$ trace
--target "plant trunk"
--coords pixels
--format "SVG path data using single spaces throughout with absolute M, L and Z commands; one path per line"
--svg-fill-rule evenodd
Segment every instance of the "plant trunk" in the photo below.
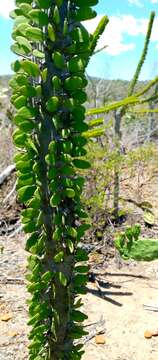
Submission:
M 119 201 L 120 183 L 120 168 L 119 159 L 121 152 L 121 127 L 122 113 L 122 109 L 121 111 L 120 109 L 116 111 L 114 115 L 114 137 L 116 149 L 116 154 L 117 160 L 114 167 L 114 184 L 113 201 L 114 215 L 116 220 L 118 219 L 119 215 Z

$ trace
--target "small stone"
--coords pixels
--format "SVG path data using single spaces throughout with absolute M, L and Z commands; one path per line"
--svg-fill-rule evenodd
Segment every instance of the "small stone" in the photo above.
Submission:
M 10 320 L 12 318 L 12 314 L 10 313 L 9 313 L 2 315 L 0 318 L 1 321 L 6 321 L 6 322 Z
M 144 333 L 144 337 L 147 339 L 152 338 L 152 332 L 150 330 L 146 330 Z
M 8 335 L 10 337 L 15 337 L 19 334 L 16 332 L 12 332 L 14 331 L 10 332 L 12 331 L 8 332 L 7 336 Z
M 95 338 L 95 343 L 98 344 L 105 344 L 106 342 L 106 340 L 104 335 L 96 335 Z
M 158 330 L 153 330 L 151 331 L 152 335 L 153 336 L 158 336 Z

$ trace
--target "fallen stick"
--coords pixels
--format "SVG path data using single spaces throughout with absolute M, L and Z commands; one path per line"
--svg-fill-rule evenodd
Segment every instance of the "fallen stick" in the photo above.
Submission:
M 106 330 L 105 325 L 101 326 L 103 327 L 98 328 L 95 326 L 90 332 L 89 330 L 89 334 L 87 336 L 83 337 L 83 340 L 82 341 L 84 345 L 92 339 L 97 335 L 99 335 L 104 334 Z
M 25 283 L 24 279 L 18 278 L 3 278 L 5 279 L 0 279 L 0 284 L 9 284 L 16 285 L 14 284 L 21 285 L 25 284 Z
M 0 175 L 0 185 L 4 184 L 3 183 L 7 178 L 15 169 L 15 165 L 9 165 Z
M 144 306 L 145 310 L 158 312 L 158 306 L 151 305 L 145 304 L 142 305 Z
M 93 325 L 98 326 L 104 326 L 105 324 L 105 318 L 104 320 L 103 316 L 101 316 L 99 321 L 94 322 L 83 325 L 83 327 L 86 327 L 95 326 Z
M 16 181 L 13 187 L 9 193 L 5 198 L 3 201 L 3 203 L 6 203 L 8 200 L 12 195 L 16 189 L 17 182 Z
M 105 321 L 102 315 L 100 319 L 98 322 L 90 324 L 85 325 L 85 327 L 88 326 L 86 327 L 91 327 L 90 331 L 89 329 L 89 334 L 88 334 L 84 336 L 83 337 L 82 342 L 84 345 L 92 339 L 97 335 L 104 334 L 106 330 L 105 323 Z M 80 340 L 76 340 L 75 343 L 76 344 L 80 343 Z
M 11 233 L 12 234 L 8 236 L 10 236 L 16 232 L 17 232 L 17 231 L 21 225 L 21 221 L 19 219 L 14 225 L 8 226 L 7 222 L 3 219 L 4 220 L 0 221 L 0 235 L 7 235 Z
M 84 339 L 84 336 L 82 341 L 84 345 L 89 341 L 95 337 L 97 335 L 99 335 L 104 334 L 106 329 L 104 328 L 99 330 L 95 329 Z
M 18 228 L 8 236 L 9 239 L 13 237 L 17 234 L 21 232 L 23 228 L 21 224 L 19 227 L 18 225 Z M 18 221 L 18 223 L 19 223 L 19 222 Z

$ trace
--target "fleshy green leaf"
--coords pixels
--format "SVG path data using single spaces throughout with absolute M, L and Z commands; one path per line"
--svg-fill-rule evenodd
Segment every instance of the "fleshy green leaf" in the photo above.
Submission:
M 87 274 L 89 270 L 89 267 L 87 266 L 82 266 L 84 265 L 80 266 L 76 266 L 75 268 L 75 271 L 79 273 Z
M 56 112 L 58 110 L 59 104 L 59 98 L 55 96 L 51 97 L 48 101 L 46 105 L 47 106 L 47 110 L 50 112 Z
M 32 50 L 32 47 L 30 43 L 25 37 L 21 36 L 17 36 L 16 39 L 17 43 L 25 49 L 27 50 L 25 51 L 29 54 Z
M 25 146 L 27 139 L 27 135 L 24 133 L 23 133 L 17 129 L 16 129 L 13 134 L 13 139 L 14 143 L 16 146 L 22 148 L 20 147 L 25 147 Z
M 71 315 L 72 319 L 76 322 L 82 322 L 88 318 L 88 316 L 77 310 L 73 310 Z
M 41 29 L 40 29 L 36 27 L 29 27 L 26 31 L 26 37 L 33 42 L 33 41 L 38 42 L 42 42 L 44 39 L 44 35 Z
M 70 188 L 66 188 L 64 191 L 64 196 L 65 194 L 68 198 L 72 198 L 75 197 L 75 191 L 74 190 Z
M 76 238 L 77 237 L 77 233 L 76 229 L 72 227 L 68 227 L 67 230 L 67 234 L 73 238 Z
M 53 273 L 50 271 L 48 271 L 42 275 L 41 279 L 42 281 L 47 283 L 48 282 L 52 279 Z
M 15 42 L 12 46 L 11 44 L 11 48 L 12 52 L 13 52 L 18 55 L 23 56 L 30 53 L 30 50 L 26 47 L 22 45 L 19 45 L 21 44 Z
M 64 287 L 67 286 L 67 279 L 64 273 L 63 272 L 59 272 L 58 275 L 59 280 L 60 282 Z
M 88 276 L 83 274 L 77 274 L 74 279 L 74 285 L 76 286 L 85 285 L 86 284 L 88 280 Z
M 80 43 L 87 43 L 89 40 L 89 34 L 87 30 L 86 30 L 84 26 L 80 25 L 80 27 L 75 27 L 73 31 L 70 34 L 73 40 Z
M 75 17 L 75 20 L 78 21 L 82 21 L 89 20 L 95 17 L 96 17 L 97 13 L 89 7 L 85 5 L 86 6 L 83 6 L 77 10 Z
M 60 15 L 59 10 L 57 6 L 54 7 L 53 18 L 53 22 L 57 25 L 61 24 L 60 23 Z
M 59 252 L 59 253 L 54 256 L 54 259 L 55 263 L 59 263 L 63 261 L 64 256 L 64 252 L 62 251 Z
M 59 52 L 54 52 L 52 56 L 52 58 L 56 67 L 59 69 L 63 69 L 65 65 L 65 63 L 64 56 Z
M 61 195 L 56 193 L 56 194 L 53 195 L 50 200 L 50 205 L 53 207 L 55 207 L 59 205 L 61 201 Z
M 90 163 L 87 161 L 78 159 L 74 159 L 76 160 L 73 160 L 73 163 L 77 168 L 82 169 L 87 169 L 91 167 Z
M 48 20 L 48 15 L 44 12 L 38 9 L 33 9 L 28 13 L 30 14 L 28 14 L 32 21 L 33 19 L 34 23 L 35 23 L 41 26 L 45 26 L 48 25 L 49 19 Z
M 53 238 L 55 241 L 59 241 L 61 238 L 62 232 L 62 228 L 58 227 L 57 226 L 53 234 Z
M 35 221 L 30 221 L 28 222 L 23 225 L 23 229 L 25 233 L 31 233 L 37 230 L 38 226 L 37 228 L 37 222 Z
M 17 113 L 17 116 L 21 117 L 25 119 L 31 119 L 35 117 L 36 113 L 36 109 L 31 107 L 23 107 L 19 109 Z
M 29 4 L 27 2 L 26 4 L 24 0 L 20 5 L 19 3 L 19 7 L 22 12 L 23 15 L 27 17 L 29 17 L 29 12 L 32 8 L 33 7 Z
M 85 6 L 85 0 L 75 0 L 75 5 L 79 7 Z M 94 6 L 96 6 L 98 4 L 98 0 L 88 0 L 87 3 L 89 7 Z
M 14 106 L 18 109 L 26 105 L 26 100 L 27 102 L 26 96 L 25 98 L 22 94 L 22 96 L 17 97 L 15 101 L 14 102 Z
M 84 236 L 85 232 L 92 226 L 89 224 L 83 224 L 79 226 L 77 232 L 77 240 L 80 240 L 81 237 Z
M 36 233 L 31 234 L 29 238 L 27 239 L 25 249 L 27 251 L 29 251 L 31 247 L 35 245 L 38 241 L 39 235 L 38 237 L 38 233 L 34 232 Z
M 35 124 L 30 120 L 28 121 L 26 120 L 19 123 L 19 128 L 24 132 L 28 133 L 33 132 L 31 131 L 35 128 Z
M 25 186 L 19 189 L 18 190 L 18 196 L 21 202 L 25 203 L 26 202 L 31 199 L 36 189 L 36 186 L 34 185 L 30 186 Z
M 37 0 L 37 2 L 41 8 L 45 9 L 49 9 L 49 8 L 51 4 L 52 0 Z
M 71 254 L 72 253 L 74 252 L 74 245 L 72 241 L 73 240 L 67 239 L 66 238 L 66 243 Z
M 68 78 L 67 78 L 64 83 L 64 86 L 66 90 L 75 91 L 82 88 L 83 86 L 83 81 L 81 77 L 77 76 L 72 76 Z
M 55 42 L 56 38 L 55 32 L 53 27 L 49 22 L 48 27 L 48 33 L 49 39 L 53 42 Z
M 58 90 L 60 89 L 62 84 L 61 80 L 58 76 L 54 76 L 52 79 L 52 83 L 55 89 Z
M 75 259 L 76 257 L 76 261 L 80 262 L 81 261 L 87 261 L 88 260 L 88 256 L 86 252 L 82 248 L 78 248 L 76 252 Z
M 30 171 L 32 166 L 31 162 L 30 161 L 20 160 L 16 162 L 16 169 L 22 173 L 25 173 Z
M 39 66 L 35 63 L 29 60 L 24 60 L 21 62 L 21 66 L 24 71 L 29 75 L 34 77 L 38 77 L 40 75 L 40 71 Z
M 85 63 L 84 59 L 83 59 L 80 57 L 74 56 L 76 57 L 74 57 L 69 61 L 68 66 L 69 71 L 73 73 L 80 72 L 80 71 L 82 72 L 83 71 L 85 67 Z
M 43 59 L 45 56 L 46 55 L 42 52 L 36 49 L 34 51 L 33 49 L 33 54 L 35 57 Z

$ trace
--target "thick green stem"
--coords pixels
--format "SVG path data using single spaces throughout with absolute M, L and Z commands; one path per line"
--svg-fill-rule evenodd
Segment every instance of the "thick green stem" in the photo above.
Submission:
M 13 32 L 15 43 L 12 48 L 14 52 L 25 57 L 12 64 L 16 74 L 10 84 L 13 89 L 12 101 L 17 111 L 14 120 L 18 127 L 13 136 L 14 141 L 19 150 L 15 158 L 17 169 L 19 173 L 18 186 L 19 199 L 26 205 L 26 209 L 22 212 L 22 221 L 24 225 L 24 230 L 30 235 L 27 241 L 26 248 L 31 254 L 28 260 L 28 267 L 29 271 L 27 278 L 29 282 L 28 289 L 32 296 L 29 305 L 30 318 L 29 323 L 32 327 L 29 337 L 30 360 L 40 359 L 55 360 L 79 360 L 82 355 L 81 346 L 75 347 L 74 339 L 80 338 L 84 333 L 80 324 L 86 317 L 83 313 L 78 310 L 80 303 L 75 301 L 77 295 L 84 292 L 88 268 L 84 266 L 77 266 L 77 262 L 86 261 L 86 254 L 78 246 L 78 242 L 89 226 L 86 222 L 86 215 L 81 204 L 80 197 L 85 180 L 79 175 L 78 169 L 88 168 L 90 164 L 81 158 L 86 154 L 84 147 L 86 141 L 82 134 L 88 128 L 84 120 L 85 110 L 82 104 L 86 101 L 86 95 L 84 89 L 87 84 L 85 76 L 85 69 L 92 51 L 90 47 L 92 39 L 80 21 L 95 17 L 96 13 L 81 0 L 46 0 L 26 1 L 16 0 L 19 9 L 12 13 L 13 18 L 17 18 Z M 96 5 L 98 0 L 89 0 L 89 5 Z

